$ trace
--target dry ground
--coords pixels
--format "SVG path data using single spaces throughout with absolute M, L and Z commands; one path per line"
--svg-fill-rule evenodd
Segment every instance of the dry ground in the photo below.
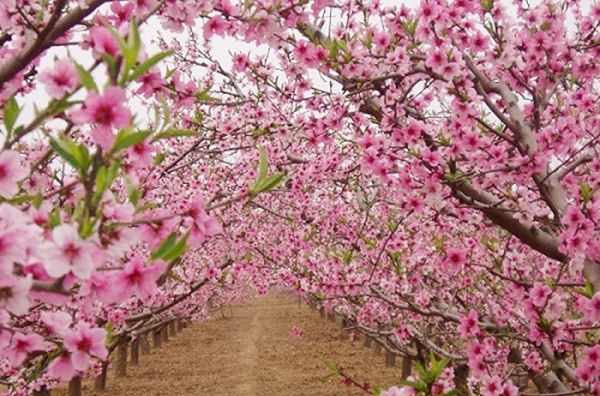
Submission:
M 267 296 L 258 298 L 247 305 L 233 307 L 232 314 L 225 318 L 218 318 L 188 327 L 160 348 L 152 349 L 151 355 L 140 355 L 140 366 L 129 366 L 127 378 L 115 378 L 112 371 L 109 373 L 107 389 L 104 393 L 94 392 L 92 381 L 85 381 L 83 395 L 156 396 L 185 396 L 200 395 L 233 396 L 318 396 L 367 395 L 356 388 L 348 388 L 336 377 L 323 381 L 319 380 L 328 372 L 323 361 L 336 361 L 361 380 L 367 380 L 372 384 L 391 385 L 399 376 L 399 368 L 385 367 L 384 357 L 364 348 L 361 341 L 351 341 L 342 333 L 339 325 L 320 316 L 317 312 L 286 295 L 273 292 Z M 290 338 L 289 333 L 293 325 L 298 325 L 305 333 L 304 339 Z M 65 390 L 55 391 L 53 395 L 66 395 Z

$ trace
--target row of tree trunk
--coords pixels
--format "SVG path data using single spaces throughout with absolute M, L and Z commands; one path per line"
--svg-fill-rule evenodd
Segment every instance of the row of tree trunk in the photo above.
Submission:
M 116 348 L 115 371 L 115 377 L 125 377 L 127 374 L 127 368 L 128 364 L 134 366 L 139 365 L 140 355 L 149 355 L 151 350 L 149 337 L 152 337 L 153 348 L 160 348 L 162 344 L 168 342 L 170 337 L 174 337 L 178 333 L 182 331 L 186 324 L 181 319 L 173 319 L 169 321 L 157 324 L 148 328 L 143 332 L 133 336 L 123 336 L 119 342 L 110 349 L 111 354 Z M 95 378 L 94 387 L 95 391 L 105 391 L 107 384 L 107 378 L 109 363 L 104 361 L 101 369 L 101 373 Z M 82 381 L 81 377 L 75 377 L 68 383 L 68 396 L 82 396 Z M 43 389 L 34 393 L 34 396 L 51 396 L 51 391 L 47 389 Z

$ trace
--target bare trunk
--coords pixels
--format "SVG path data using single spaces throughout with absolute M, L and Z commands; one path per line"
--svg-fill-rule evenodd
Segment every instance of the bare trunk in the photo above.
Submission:
M 411 374 L 412 370 L 412 359 L 408 357 L 404 357 L 402 361 L 402 366 L 401 377 L 403 380 L 408 378 Z
M 160 330 L 156 330 L 152 332 L 153 336 L 153 347 L 156 348 L 160 348 L 161 346 L 161 337 Z
M 394 367 L 396 364 L 396 356 L 395 354 L 391 352 L 386 350 L 386 355 L 385 360 L 386 366 Z
M 375 346 L 374 350 L 376 354 L 381 354 L 382 350 L 382 346 L 380 342 L 378 341 L 376 341 L 375 344 Z
M 140 342 L 139 338 L 132 339 L 131 346 L 130 361 L 132 365 L 138 365 L 139 361 Z
M 94 387 L 96 391 L 104 391 L 106 388 L 106 384 L 108 367 L 108 363 L 103 363 L 102 366 L 100 375 L 95 379 L 95 383 Z
M 69 382 L 68 389 L 68 396 L 82 396 L 81 381 L 81 377 L 75 377 Z
M 169 341 L 169 338 L 168 329 L 167 325 L 166 325 L 162 327 L 160 331 L 161 337 L 163 342 L 165 342 L 165 343 Z
M 127 368 L 127 354 L 128 344 L 126 339 L 118 344 L 117 349 L 116 377 L 125 377 Z
M 150 345 L 148 339 L 148 333 L 145 333 L 140 336 L 141 352 L 144 355 L 146 355 L 150 353 Z

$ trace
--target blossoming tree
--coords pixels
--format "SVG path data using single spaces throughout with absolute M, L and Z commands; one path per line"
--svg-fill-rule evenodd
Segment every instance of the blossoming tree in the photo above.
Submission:
M 541 394 L 600 393 L 600 261 L 598 180 L 600 176 L 598 98 L 600 6 L 577 1 L 505 2 L 498 0 L 425 0 L 413 6 L 366 1 L 204 1 L 10 0 L 0 4 L 0 101 L 3 111 L 3 148 L 0 154 L 0 345 L 3 359 L 0 375 L 10 394 L 26 394 L 95 371 L 119 342 L 171 317 L 203 319 L 214 305 L 244 297 L 249 284 L 264 293 L 274 283 L 345 317 L 353 329 L 375 338 L 391 352 L 416 363 L 417 370 L 401 385 L 382 394 L 454 394 L 513 395 L 535 386 Z M 230 62 L 220 61 L 213 50 L 224 38 L 267 50 L 232 51 Z M 170 34 L 157 34 L 154 43 L 141 38 L 159 26 Z

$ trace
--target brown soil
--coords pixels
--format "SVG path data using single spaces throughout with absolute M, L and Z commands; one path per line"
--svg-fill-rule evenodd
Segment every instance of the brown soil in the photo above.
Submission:
M 106 393 L 95 392 L 91 381 L 84 381 L 83 395 L 156 396 L 189 396 L 193 395 L 246 396 L 258 395 L 315 396 L 366 395 L 362 390 L 345 386 L 339 377 L 321 380 L 328 372 L 324 361 L 335 361 L 359 381 L 368 380 L 370 384 L 390 385 L 399 378 L 399 367 L 385 367 L 383 356 L 364 348 L 361 341 L 351 341 L 341 331 L 340 325 L 321 317 L 317 312 L 286 295 L 273 292 L 267 296 L 257 298 L 247 305 L 234 307 L 227 317 L 212 320 L 188 327 L 160 348 L 152 349 L 151 355 L 140 355 L 140 366 L 129 366 L 127 378 L 115 378 L 112 369 L 109 374 Z M 293 325 L 299 326 L 305 333 L 304 339 L 291 338 L 289 333 Z M 63 389 L 54 391 L 52 395 L 67 395 Z

